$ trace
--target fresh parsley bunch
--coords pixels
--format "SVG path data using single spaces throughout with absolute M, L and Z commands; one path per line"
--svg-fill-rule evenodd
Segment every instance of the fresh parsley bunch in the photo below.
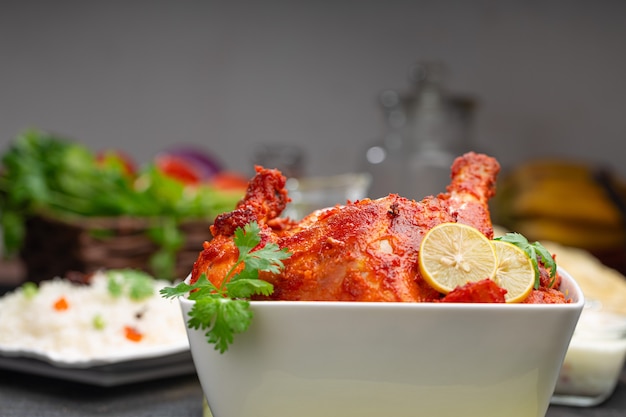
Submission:
M 192 285 L 183 282 L 174 287 L 164 287 L 160 292 L 164 298 L 173 298 L 188 295 L 188 299 L 196 301 L 189 314 L 188 328 L 205 330 L 208 343 L 214 344 L 216 350 L 223 354 L 232 343 L 235 334 L 246 331 L 254 316 L 250 309 L 249 298 L 253 295 L 270 295 L 273 291 L 273 285 L 266 281 L 259 279 L 259 271 L 278 273 L 285 267 L 281 260 L 288 259 L 291 255 L 286 248 L 281 249 L 274 243 L 267 243 L 263 247 L 257 248 L 261 241 L 259 225 L 255 222 L 251 222 L 242 228 L 237 228 L 234 234 L 234 242 L 239 252 L 238 259 L 228 272 L 220 287 L 216 286 L 203 275 Z M 239 273 L 235 272 L 243 263 L 243 268 Z
M 538 242 L 530 243 L 524 236 L 519 233 L 508 233 L 503 236 L 495 238 L 494 240 L 501 240 L 512 244 L 522 249 L 530 258 L 535 271 L 535 281 L 534 288 L 537 289 L 540 287 L 540 273 L 538 263 L 539 258 L 549 271 L 551 280 L 549 285 L 552 286 L 556 278 L 557 266 L 549 251 L 542 245 Z

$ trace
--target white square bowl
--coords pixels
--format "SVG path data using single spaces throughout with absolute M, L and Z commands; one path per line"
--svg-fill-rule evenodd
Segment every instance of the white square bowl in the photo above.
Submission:
M 566 271 L 560 270 L 562 277 L 561 289 L 572 302 L 565 304 L 537 305 L 515 304 L 319 302 L 265 301 L 250 302 L 255 317 L 247 332 L 237 335 L 229 350 L 221 354 L 208 344 L 202 330 L 187 329 L 197 373 L 214 417 L 378 417 L 382 416 L 405 417 L 423 416 L 436 417 L 544 417 L 566 352 L 584 303 L 584 297 L 578 285 Z M 194 302 L 181 297 L 183 316 L 187 316 Z

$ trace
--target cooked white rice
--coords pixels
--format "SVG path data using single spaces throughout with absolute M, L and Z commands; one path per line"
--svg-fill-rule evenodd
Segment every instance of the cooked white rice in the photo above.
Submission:
M 0 354 L 36 356 L 61 364 L 78 365 L 82 363 L 115 362 L 122 360 L 156 356 L 188 349 L 185 323 L 177 300 L 164 299 L 159 294 L 159 289 L 172 283 L 154 279 L 154 295 L 140 301 L 134 301 L 128 296 L 112 297 L 107 288 L 107 276 L 103 273 L 95 273 L 91 285 L 79 285 L 60 278 L 41 282 L 34 298 L 27 297 L 22 287 L 0 298 Z M 126 326 L 136 329 L 142 336 L 140 341 L 128 340 L 125 331 Z M 60 311 L 53 306 L 62 297 L 67 301 L 68 309 Z M 100 329 L 93 322 L 99 316 L 103 325 Z

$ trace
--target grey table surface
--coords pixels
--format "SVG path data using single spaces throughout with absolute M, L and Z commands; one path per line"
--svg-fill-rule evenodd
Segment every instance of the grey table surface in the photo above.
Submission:
M 203 417 L 202 405 L 203 395 L 198 379 L 195 374 L 191 374 L 105 388 L 98 386 L 32 375 L 14 371 L 0 370 L 0 417 L 37 417 L 112 416 L 127 417 Z M 609 417 L 626 416 L 626 372 L 622 372 L 619 384 L 613 396 L 600 406 L 586 408 L 551 406 L 548 411 L 546 417 Z

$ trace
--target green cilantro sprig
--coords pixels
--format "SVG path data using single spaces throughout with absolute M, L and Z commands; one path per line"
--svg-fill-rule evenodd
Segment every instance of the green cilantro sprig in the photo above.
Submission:
M 235 334 L 246 331 L 254 316 L 250 309 L 249 298 L 253 295 L 269 295 L 273 293 L 273 285 L 266 281 L 259 279 L 259 271 L 278 273 L 284 268 L 283 260 L 292 256 L 286 248 L 280 249 L 278 245 L 270 242 L 259 248 L 257 247 L 261 241 L 259 225 L 255 222 L 251 222 L 242 228 L 237 228 L 234 234 L 234 242 L 239 252 L 237 261 L 230 269 L 219 287 L 215 286 L 204 274 L 192 285 L 182 282 L 174 287 L 164 287 L 160 292 L 164 298 L 173 298 L 188 295 L 188 299 L 196 301 L 189 313 L 188 328 L 205 330 L 208 343 L 215 345 L 215 349 L 224 353 L 232 343 Z M 243 263 L 243 268 L 239 273 L 235 272 Z
M 549 271 L 551 280 L 550 285 L 551 287 L 554 283 L 556 276 L 557 266 L 550 252 L 539 242 L 530 243 L 524 236 L 518 233 L 508 233 L 503 236 L 493 239 L 508 242 L 522 249 L 530 258 L 535 271 L 535 281 L 534 288 L 537 289 L 540 287 L 540 273 L 537 259 L 540 258 L 542 262 Z

